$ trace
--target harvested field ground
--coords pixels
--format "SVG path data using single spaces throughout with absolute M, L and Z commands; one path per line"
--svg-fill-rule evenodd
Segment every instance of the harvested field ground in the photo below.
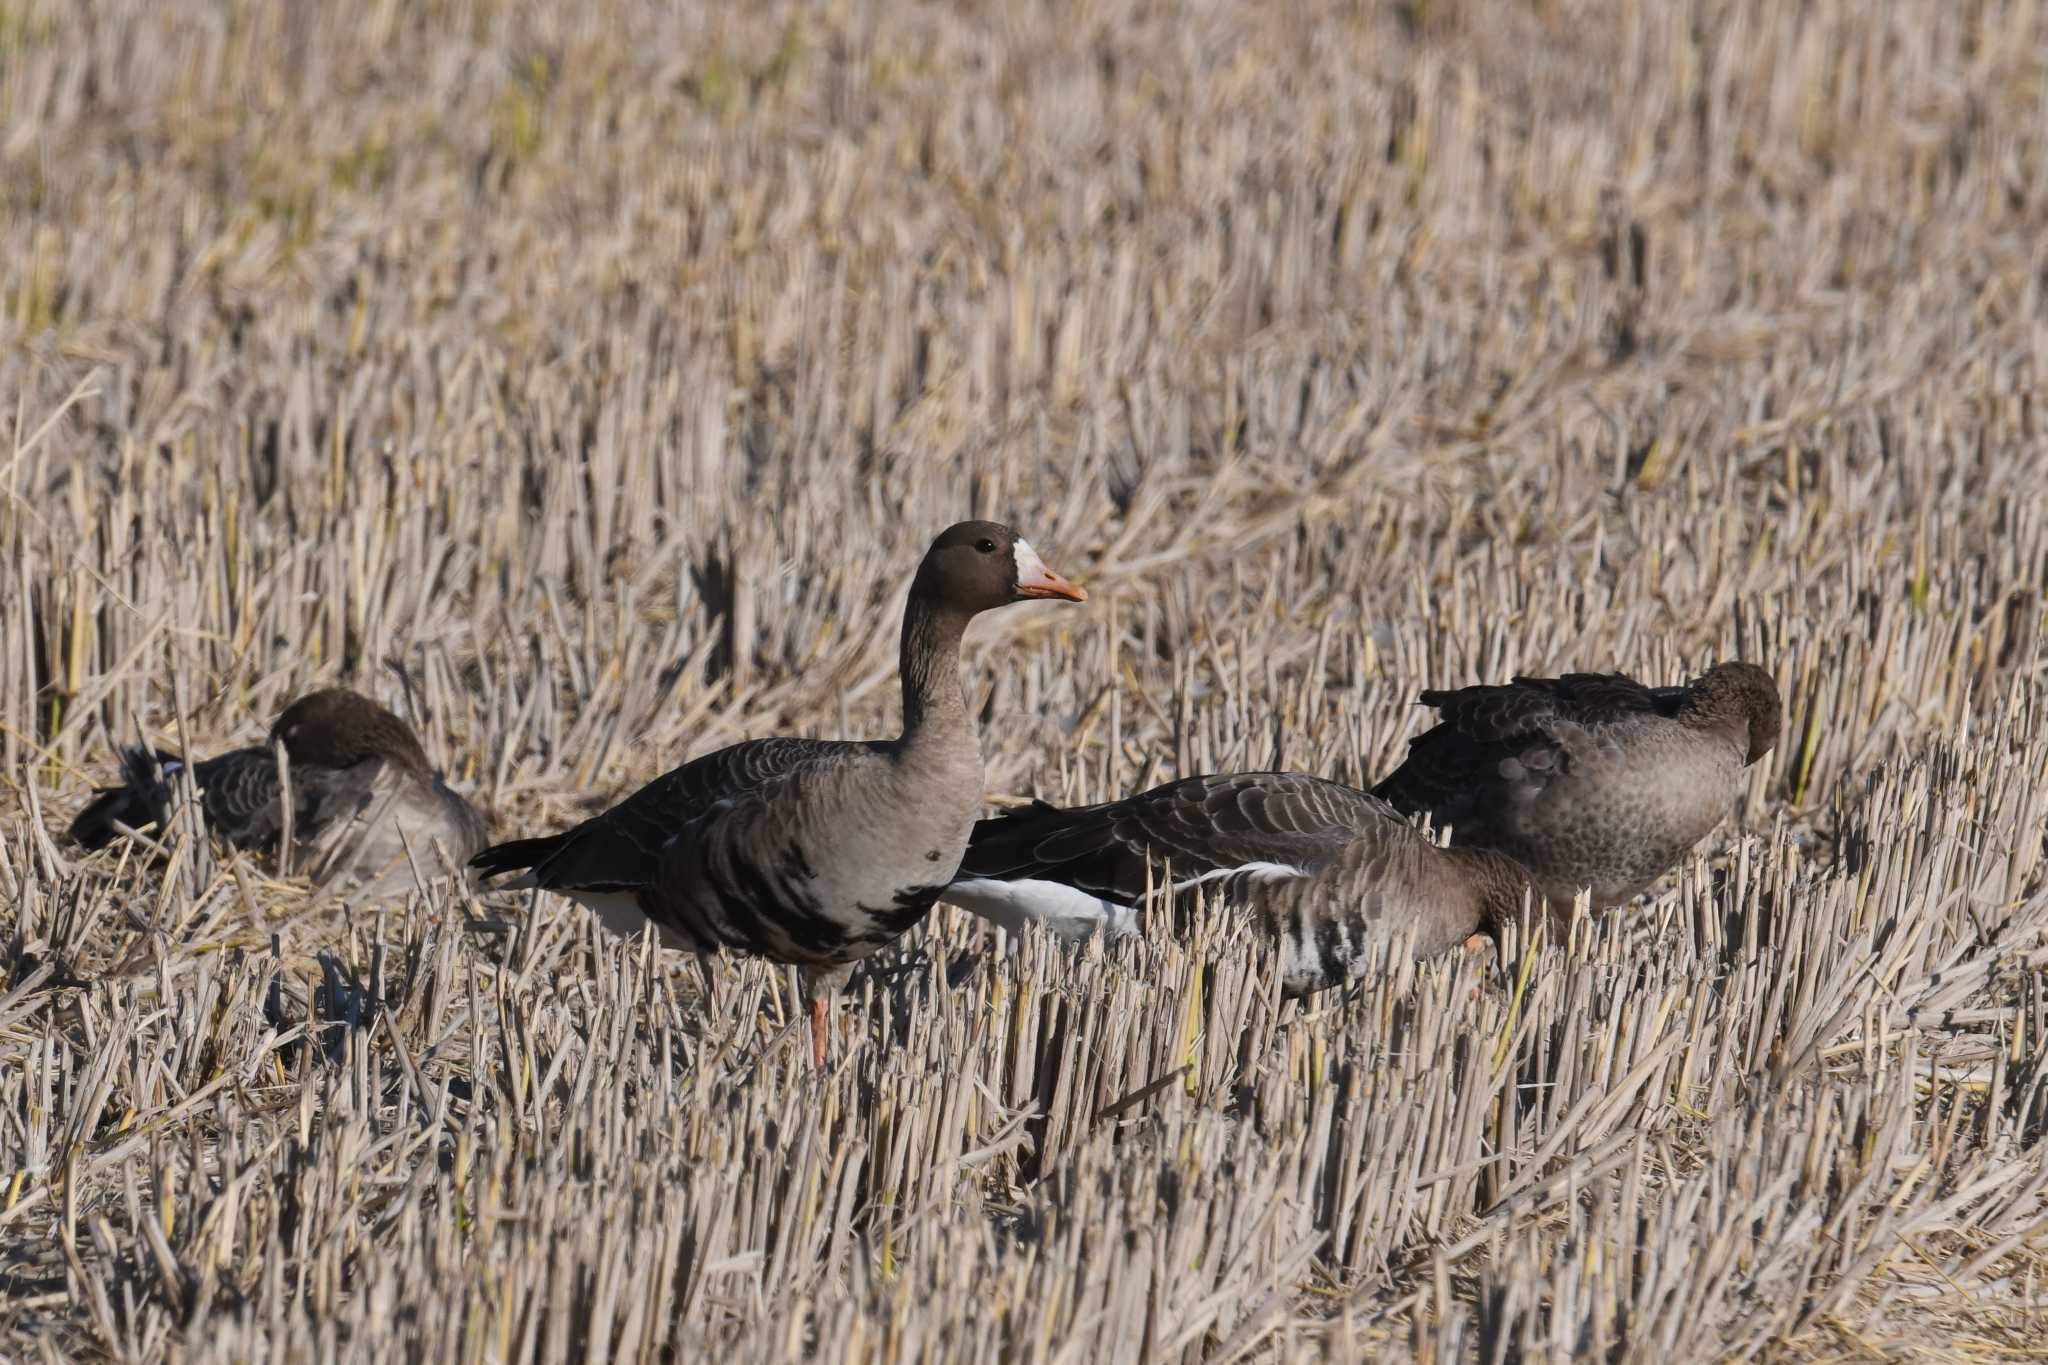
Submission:
M 1290 3 L 785 3 L 0 0 L 0 1359 L 1044 1360 L 2040 1358 L 2048 1348 L 2048 719 L 2042 623 L 2048 567 L 2048 15 L 2035 0 Z M 966 656 L 995 798 L 1095 799 L 1194 771 L 1282 765 L 1364 783 L 1397 761 L 1420 688 L 1585 667 L 1668 681 L 1735 654 L 1777 671 L 1787 728 L 1726 825 L 1638 906 L 1294 1005 L 1227 906 L 1185 941 L 1018 942 L 946 906 L 842 995 L 839 1060 L 815 1076 L 786 971 L 649 953 L 554 897 L 437 895 L 379 907 L 335 902 L 174 827 L 167 864 L 134 844 L 87 858 L 53 841 L 125 739 L 207 750 L 256 737 L 295 692 L 344 680 L 402 706 L 392 658 L 417 681 L 427 747 L 509 834 L 557 829 L 688 756 L 754 733 L 893 734 L 896 612 L 930 534 L 968 513 L 1009 519 L 1092 591 L 1087 608 L 1015 607 L 976 626 Z

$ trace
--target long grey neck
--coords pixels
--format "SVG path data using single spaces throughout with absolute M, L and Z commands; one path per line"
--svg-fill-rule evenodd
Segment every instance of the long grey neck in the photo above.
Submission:
M 906 749 L 956 742 L 962 736 L 973 742 L 959 675 L 959 645 L 970 615 L 945 608 L 914 590 L 904 616 L 899 661 L 903 699 L 904 728 L 902 742 Z

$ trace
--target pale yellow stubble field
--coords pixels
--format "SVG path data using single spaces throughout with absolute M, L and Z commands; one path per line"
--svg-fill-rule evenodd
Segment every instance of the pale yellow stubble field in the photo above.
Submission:
M 3 0 L 0 36 L 0 749 L 11 798 L 0 831 L 0 1356 L 31 1358 L 685 1358 L 1212 1359 L 1607 1352 L 1632 1359 L 2017 1355 L 2041 1342 L 2044 990 L 2042 615 L 2048 18 L 2032 3 L 1168 4 L 187 4 Z M 1667 681 L 1737 653 L 1777 671 L 1787 727 L 1729 822 L 1645 904 L 1478 964 L 1412 968 L 1299 1009 L 1228 913 L 1189 943 L 1015 944 L 946 908 L 846 992 L 846 1060 L 811 1076 L 782 972 L 726 961 L 711 976 L 603 939 L 580 910 L 511 895 L 338 906 L 175 837 L 171 864 L 84 858 L 50 841 L 133 732 L 202 750 L 252 738 L 296 691 L 338 679 L 398 702 L 392 657 L 420 684 L 426 746 L 509 834 L 557 828 L 692 754 L 752 733 L 889 733 L 903 580 L 933 530 L 970 512 L 1009 519 L 1092 592 L 1087 609 L 1015 608 L 976 627 L 967 654 L 994 796 L 1089 800 L 1192 771 L 1281 765 L 1366 782 L 1401 752 L 1418 688 L 1578 667 Z

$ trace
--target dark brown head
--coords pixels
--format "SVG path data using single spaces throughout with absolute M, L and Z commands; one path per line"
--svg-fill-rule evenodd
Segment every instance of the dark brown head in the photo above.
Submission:
M 283 742 L 292 763 L 344 769 L 371 759 L 392 759 L 424 775 L 433 772 L 415 734 L 403 720 L 372 700 L 345 688 L 329 688 L 297 698 L 280 715 L 271 729 L 271 740 Z
M 1087 595 L 1079 586 L 1045 566 L 1028 542 L 1007 526 L 989 521 L 966 521 L 948 528 L 932 543 L 917 571 L 912 593 L 958 614 L 970 615 L 1010 603 L 1037 598 L 1054 598 L 1083 603 Z
M 1778 691 L 1771 673 L 1758 665 L 1740 661 L 1714 665 L 1699 677 L 1691 687 L 1691 706 L 1707 716 L 1730 719 L 1745 719 L 1750 740 L 1745 764 L 1754 764 L 1774 747 L 1780 732 L 1781 708 Z

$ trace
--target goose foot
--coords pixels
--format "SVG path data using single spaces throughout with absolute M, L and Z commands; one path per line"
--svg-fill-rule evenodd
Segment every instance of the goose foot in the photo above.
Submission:
M 830 1007 L 838 992 L 853 972 L 853 963 L 844 963 L 822 968 L 814 967 L 800 969 L 801 995 L 807 1001 L 810 1013 L 814 1064 L 820 1072 L 825 1068 L 830 1018 Z
M 1460 950 L 1468 960 L 1475 960 L 1492 945 L 1492 939 L 1486 933 L 1474 933 L 1465 940 L 1461 946 Z M 1473 1000 L 1479 999 L 1481 992 L 1480 982 L 1475 982 L 1469 993 L 1469 998 Z
M 817 1070 L 824 1071 L 826 1061 L 828 1030 L 828 1001 L 822 997 L 813 997 L 810 1002 L 811 1030 L 812 1034 L 814 1065 Z

